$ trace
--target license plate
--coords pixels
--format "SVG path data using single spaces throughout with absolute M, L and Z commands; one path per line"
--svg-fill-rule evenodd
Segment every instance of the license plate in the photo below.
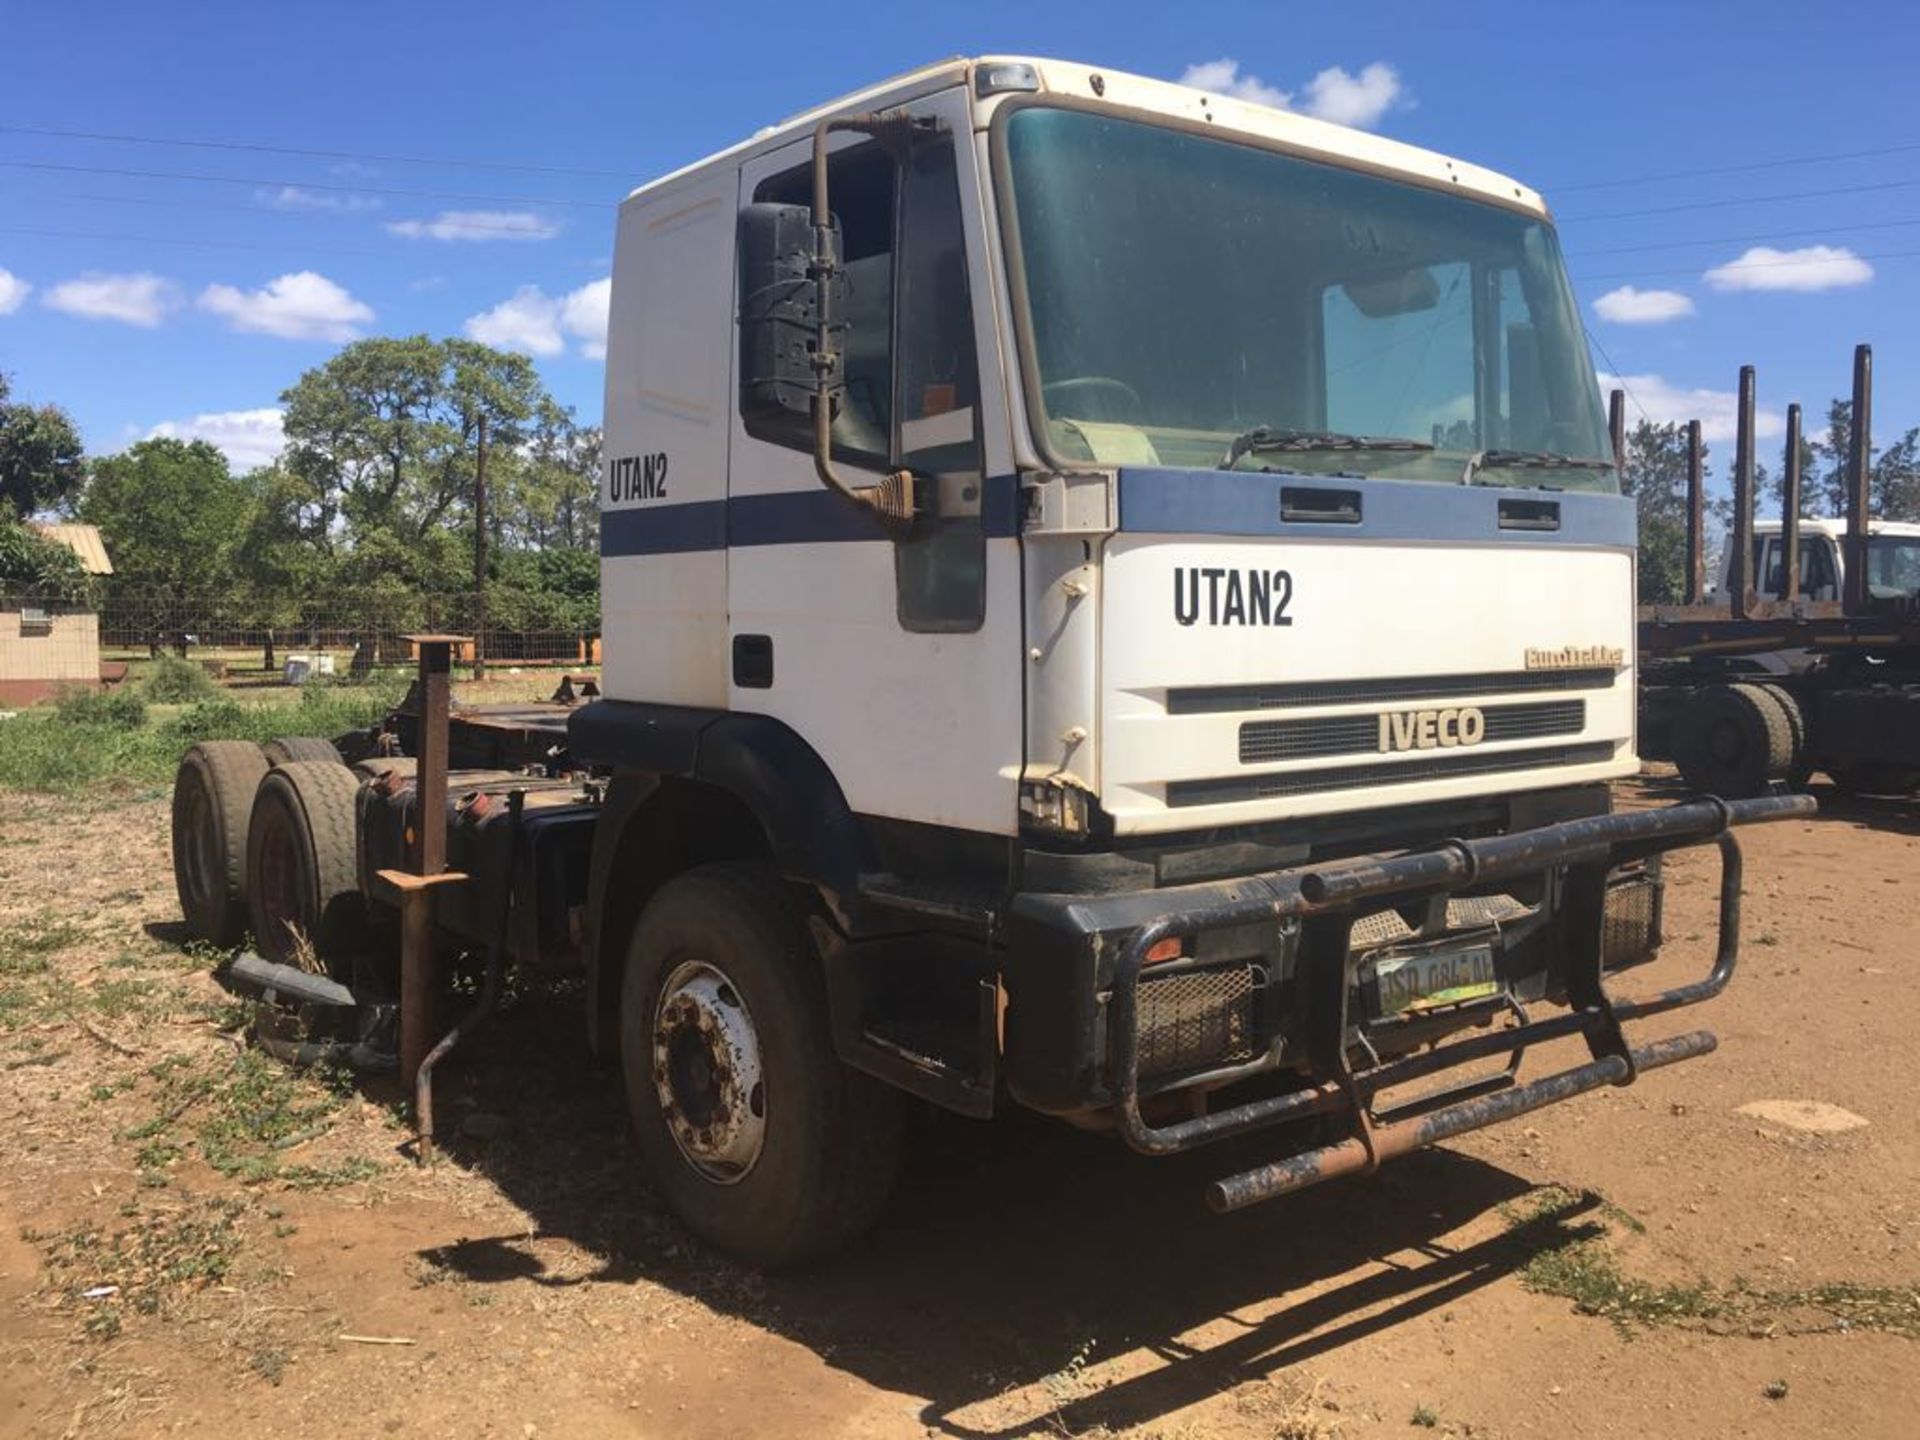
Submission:
M 1469 948 L 1381 958 L 1372 962 L 1379 1017 L 1387 1018 L 1495 996 L 1501 989 L 1490 945 Z

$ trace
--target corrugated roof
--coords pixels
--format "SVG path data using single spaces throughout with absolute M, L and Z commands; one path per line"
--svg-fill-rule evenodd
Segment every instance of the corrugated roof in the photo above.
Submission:
M 99 529 L 91 525 L 61 522 L 57 523 L 40 523 L 35 527 L 47 538 L 66 546 L 76 554 L 90 575 L 110 575 L 114 572 Z

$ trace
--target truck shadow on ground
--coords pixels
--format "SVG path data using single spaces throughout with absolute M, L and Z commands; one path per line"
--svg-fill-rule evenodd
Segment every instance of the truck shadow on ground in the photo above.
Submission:
M 1819 775 L 1801 789 L 1816 799 L 1819 805 L 1818 821 L 1842 823 L 1873 830 L 1905 835 L 1920 835 L 1920 796 L 1871 796 L 1845 792 Z M 1668 768 L 1644 773 L 1623 785 L 1631 808 L 1673 804 L 1698 797 L 1698 793 Z
M 1533 1256 L 1598 1233 L 1577 1211 L 1523 1221 L 1458 1249 L 1434 1241 L 1529 1190 L 1526 1179 L 1460 1154 L 1427 1151 L 1397 1162 L 1372 1180 L 1342 1183 L 1226 1218 L 1206 1211 L 1202 1183 L 1263 1156 L 1257 1144 L 1149 1161 L 1111 1140 L 1031 1116 L 984 1125 L 930 1112 L 918 1117 L 901 1186 L 882 1224 L 850 1251 L 800 1272 L 758 1278 L 724 1261 L 685 1232 L 648 1195 L 628 1133 L 617 1074 L 580 1056 L 577 998 L 527 995 L 440 1079 L 443 1152 L 480 1173 L 531 1216 L 537 1232 L 476 1238 L 422 1252 L 421 1261 L 471 1283 L 661 1284 L 807 1346 L 826 1362 L 884 1390 L 927 1397 L 923 1423 L 955 1436 L 1050 1434 L 1145 1423 L 1224 1389 L 1283 1370 L 1452 1303 L 1526 1265 Z M 1041 1381 L 1054 1402 L 1041 1415 L 982 1430 L 966 1411 Z M 1082 1395 L 1076 1367 L 1145 1348 L 1165 1363 L 1137 1377 Z M 561 1237 L 600 1260 L 590 1275 L 552 1273 L 534 1242 Z

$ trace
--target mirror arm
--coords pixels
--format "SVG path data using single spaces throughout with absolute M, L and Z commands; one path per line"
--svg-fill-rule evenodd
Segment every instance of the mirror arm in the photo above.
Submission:
M 833 408 L 826 382 L 836 363 L 832 332 L 832 288 L 836 273 L 831 238 L 833 225 L 828 193 L 828 139 L 833 131 L 855 131 L 877 137 L 884 144 L 904 141 L 913 123 L 906 115 L 887 116 L 869 113 L 824 119 L 814 129 L 811 221 L 814 233 L 813 277 L 816 288 L 816 341 L 813 358 L 816 380 L 811 406 L 814 429 L 815 469 L 822 484 L 843 498 L 874 513 L 891 532 L 899 533 L 913 520 L 914 487 L 911 473 L 904 469 L 891 472 L 876 486 L 850 486 L 836 471 L 831 460 Z

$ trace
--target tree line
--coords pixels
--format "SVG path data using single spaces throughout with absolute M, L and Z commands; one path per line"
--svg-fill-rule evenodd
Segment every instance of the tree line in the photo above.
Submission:
M 1642 604 L 1678 604 L 1686 599 L 1687 433 L 1685 425 L 1642 420 L 1627 432 L 1621 485 L 1636 502 L 1639 534 L 1639 597 Z M 1847 470 L 1850 451 L 1851 401 L 1836 399 L 1829 403 L 1825 433 L 1801 436 L 1801 517 L 1844 517 L 1847 505 Z M 1920 427 L 1914 427 L 1872 454 L 1869 473 L 1870 513 L 1877 518 L 1902 521 L 1920 520 Z M 1776 463 L 1755 459 L 1755 488 L 1759 518 L 1778 517 L 1785 499 L 1785 446 Z M 1732 498 L 1723 495 L 1709 500 L 1706 538 L 1712 551 L 1732 523 Z
M 57 407 L 14 404 L 0 376 L 0 591 L 22 589 L 64 598 L 100 597 L 66 547 L 47 544 L 21 522 L 39 513 L 71 517 L 99 526 L 114 566 L 113 591 L 179 602 L 216 597 L 257 625 L 293 625 L 318 596 L 478 594 L 494 624 L 527 629 L 594 629 L 597 625 L 599 428 L 582 425 L 546 391 L 528 358 L 466 340 L 417 337 L 360 340 L 304 374 L 281 395 L 285 448 L 273 463 L 237 474 L 219 449 L 204 441 L 153 437 L 112 455 L 85 456 L 70 420 Z

